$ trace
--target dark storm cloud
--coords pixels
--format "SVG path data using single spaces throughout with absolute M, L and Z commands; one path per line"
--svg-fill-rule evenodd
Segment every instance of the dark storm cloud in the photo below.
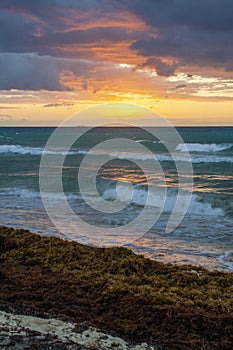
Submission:
M 24 90 L 38 90 L 42 89 L 51 90 L 66 90 L 66 88 L 60 84 L 59 79 L 59 65 L 54 65 L 54 61 L 47 57 L 40 57 L 33 54 L 10 54 L 6 53 L 0 55 L 0 89 L 5 90 L 15 89 Z
M 177 26 L 187 26 L 196 29 L 208 30 L 212 32 L 214 30 L 218 31 L 225 30 L 223 31 L 233 30 L 232 14 L 233 12 L 233 4 L 232 0 L 136 0 L 128 3 L 128 7 L 140 17 L 144 19 L 147 24 L 161 28 Z
M 79 61 L 81 54 L 94 57 L 95 49 L 104 44 L 110 49 L 115 43 L 128 42 L 131 50 L 144 58 L 144 62 L 140 67 L 150 67 L 155 69 L 158 75 L 165 76 L 174 75 L 178 67 L 193 65 L 204 67 L 222 68 L 229 72 L 233 71 L 233 0 L 111 0 L 40 0 L 36 1 L 28 0 L 0 0 L 0 60 L 0 89 L 33 89 L 64 90 L 68 89 L 60 82 L 60 75 L 62 71 L 67 70 L 78 76 L 83 75 L 91 68 L 88 64 L 84 65 Z M 136 29 L 111 25 L 111 17 L 116 14 L 121 19 L 121 11 L 126 11 L 137 16 L 139 20 L 147 24 L 148 28 L 142 30 Z M 103 18 L 103 22 L 108 18 L 108 27 L 102 27 L 94 22 Z M 85 28 L 86 15 L 92 26 Z M 77 59 L 76 63 L 68 59 L 73 57 Z M 86 50 L 81 50 L 86 44 Z M 77 27 L 81 22 L 82 28 Z
M 110 27 L 110 26 L 106 28 L 102 27 L 97 27 L 84 30 L 77 30 L 61 33 L 50 33 L 45 37 L 38 40 L 39 44 L 44 42 L 45 45 L 56 45 L 77 44 L 82 44 L 97 43 L 101 41 L 119 42 L 120 41 L 129 41 L 135 38 L 142 36 L 138 31 L 128 31 L 124 28 L 116 27 Z
M 70 90 L 60 81 L 60 76 L 67 71 L 74 76 L 78 76 L 87 74 L 93 66 L 80 62 L 80 57 L 95 56 L 94 50 L 88 50 L 103 45 L 110 47 L 118 42 L 136 40 L 144 37 L 144 34 L 138 30 L 132 30 L 128 28 L 111 26 L 111 20 L 107 28 L 95 26 L 94 23 L 99 15 L 109 12 L 111 17 L 111 10 L 115 6 L 107 1 L 96 0 L 66 1 L 61 0 L 41 1 L 13 0 L 9 1 L 1 0 L 0 5 L 0 89 L 9 90 L 7 89 L 37 90 L 41 89 L 50 90 Z M 93 25 L 89 28 L 85 28 L 85 15 L 83 19 L 76 10 L 86 11 L 90 10 L 90 16 L 87 20 Z M 73 23 L 83 24 L 84 28 L 74 28 Z M 82 53 L 83 45 L 91 45 Z
M 28 15 L 23 13 L 23 14 L 1 10 L 0 13 L 0 52 L 28 52 L 32 51 L 33 47 L 33 38 L 32 34 L 35 32 L 38 24 L 34 21 L 28 20 Z
M 156 62 L 159 57 L 168 57 L 174 59 L 174 62 L 178 62 L 177 65 L 188 65 L 193 64 L 199 66 L 211 66 L 217 68 L 223 68 L 227 71 L 232 71 L 233 69 L 232 59 L 233 55 L 233 35 L 223 32 L 214 33 L 195 31 L 197 32 L 193 32 L 188 28 L 177 28 L 176 33 L 173 33 L 172 30 L 166 30 L 163 34 L 162 39 L 161 37 L 135 41 L 131 46 L 131 49 L 136 50 L 140 55 L 150 58 L 145 61 L 145 65 L 150 65 L 153 60 Z M 174 74 L 173 70 L 171 70 L 171 74 Z
M 1 0 L 1 7 L 3 8 L 14 9 L 21 9 L 19 8 L 26 9 L 32 12 L 40 12 L 41 10 L 50 9 L 56 9 L 73 8 L 77 8 L 85 10 L 92 8 L 96 8 L 104 4 L 106 5 L 109 2 L 105 0 L 48 0 L 34 0 L 36 1 L 28 0 Z
M 148 58 L 144 63 L 149 65 L 153 57 L 157 59 L 161 57 L 167 57 L 172 58 L 181 65 L 187 65 L 192 64 L 202 66 L 208 66 L 224 68 L 227 71 L 233 71 L 232 56 L 233 58 L 233 2 L 230 0 L 207 0 L 203 1 L 199 0 L 142 0 L 137 0 L 130 3 L 130 7 L 133 12 L 139 16 L 149 25 L 157 29 L 158 36 L 147 39 L 137 40 L 130 46 L 132 50 L 136 50 L 141 55 Z M 158 74 L 163 75 L 155 64 Z M 175 73 L 171 68 L 171 74 Z
M 0 89 L 5 90 L 15 89 L 22 90 L 70 90 L 68 87 L 63 85 L 60 80 L 60 74 L 65 71 L 74 73 L 77 77 L 82 75 L 84 70 L 85 71 L 94 67 L 91 63 L 84 61 L 73 60 L 57 58 L 53 58 L 49 56 L 39 56 L 36 54 L 23 54 L 5 53 L 0 55 Z
M 154 68 L 156 71 L 158 75 L 162 76 L 166 76 L 166 77 L 170 76 L 174 74 L 176 69 L 178 66 L 178 64 L 173 62 L 170 62 L 162 60 L 159 58 L 154 57 L 146 60 L 143 64 L 139 65 L 139 68 L 147 67 Z
M 124 27 L 111 26 L 111 11 L 109 15 L 109 25 L 105 27 L 94 25 L 95 20 L 102 17 L 110 7 L 109 2 L 103 1 L 49 1 L 30 1 L 22 0 L 16 1 L 12 0 L 11 2 L 2 0 L 0 3 L 0 52 L 16 52 L 20 53 L 31 52 L 35 52 L 41 55 L 47 55 L 67 57 L 75 57 L 75 50 L 77 58 L 78 45 L 93 44 L 95 47 L 104 42 L 109 42 L 108 45 L 114 45 L 114 43 L 125 41 L 131 42 L 142 38 L 146 35 L 139 30 L 135 30 Z M 85 27 L 85 21 L 79 13 L 73 12 L 81 9 L 85 10 L 89 9 L 91 12 L 88 19 L 94 27 L 75 29 L 73 27 L 74 23 L 81 24 Z M 76 50 L 62 49 L 66 46 L 76 44 Z

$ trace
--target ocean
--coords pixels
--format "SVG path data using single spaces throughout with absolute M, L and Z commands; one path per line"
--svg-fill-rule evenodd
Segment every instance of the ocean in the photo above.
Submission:
M 44 207 L 40 190 L 40 163 L 44 148 L 55 128 L 47 127 L 0 127 L 0 225 L 24 228 L 43 235 L 54 235 L 67 239 L 72 239 L 82 243 L 96 244 L 101 246 L 119 244 L 129 247 L 135 252 L 166 263 L 188 264 L 201 265 L 210 269 L 233 270 L 233 127 L 178 127 L 177 130 L 184 141 L 174 146 L 178 162 L 185 162 L 184 151 L 188 149 L 192 161 L 194 185 L 188 210 L 183 219 L 171 233 L 166 230 L 166 226 L 173 209 L 178 189 L 178 177 L 175 163 L 165 146 L 162 139 L 158 140 L 140 128 L 114 127 L 95 128 L 73 143 L 65 158 L 62 170 L 62 185 L 67 201 L 77 217 L 90 225 L 83 226 L 73 217 L 67 221 L 66 213 L 60 211 L 57 216 L 60 223 L 64 222 L 65 229 L 61 232 L 48 215 Z M 96 187 L 99 195 L 109 207 L 118 198 L 121 208 L 118 212 L 98 211 L 98 203 L 91 193 L 87 193 L 85 198 L 80 191 L 78 177 L 81 165 L 87 154 L 91 155 L 91 162 L 85 165 L 87 173 L 96 170 Z M 110 241 L 107 233 L 125 227 L 132 222 L 142 213 L 145 206 L 151 207 L 151 219 L 158 210 L 159 216 L 147 233 L 139 225 L 134 237 L 132 232 L 129 241 L 125 235 L 111 235 Z M 117 151 L 91 152 L 94 146 L 106 140 L 111 140 L 115 138 L 131 139 L 136 145 L 141 145 L 150 151 L 150 156 L 134 149 Z M 43 194 L 44 198 L 48 197 L 54 208 L 60 210 L 60 193 L 54 193 L 50 187 L 55 166 L 52 161 L 45 173 L 48 179 L 46 194 Z M 153 157 L 158 161 L 163 172 L 151 172 L 147 178 L 136 161 L 151 162 Z M 148 201 L 148 187 L 152 183 L 159 189 L 166 187 L 166 197 L 162 210 L 158 202 L 158 195 L 151 193 Z M 113 158 L 97 169 L 101 158 L 107 155 Z M 57 155 L 64 155 L 59 148 Z M 94 199 L 87 203 L 86 198 Z M 90 205 L 95 202 L 95 209 Z M 64 133 L 70 133 L 65 128 Z

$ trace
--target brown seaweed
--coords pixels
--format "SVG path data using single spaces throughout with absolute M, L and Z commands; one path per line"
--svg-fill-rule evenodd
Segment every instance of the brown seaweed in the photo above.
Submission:
M 55 237 L 43 237 L 24 230 L 0 227 L 0 307 L 5 310 L 33 314 L 40 316 L 54 316 L 80 323 L 84 322 L 134 342 L 144 341 L 152 344 L 156 343 L 176 349 L 233 349 L 233 274 L 219 271 L 209 271 L 201 267 L 195 267 L 190 265 L 178 266 L 152 261 L 125 248 L 101 248 L 85 246 L 75 242 L 62 240 Z

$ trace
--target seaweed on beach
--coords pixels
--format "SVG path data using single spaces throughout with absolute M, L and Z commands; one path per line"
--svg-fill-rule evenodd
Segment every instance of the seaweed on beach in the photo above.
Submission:
M 101 248 L 87 246 L 71 241 L 67 241 L 54 237 L 42 237 L 25 230 L 0 227 L 0 308 L 4 310 L 46 317 L 54 316 L 80 324 L 84 322 L 114 335 L 118 335 L 133 342 L 145 342 L 175 349 L 233 349 L 233 274 L 219 271 L 209 271 L 201 267 L 196 267 L 189 265 L 177 266 L 150 260 L 123 247 Z

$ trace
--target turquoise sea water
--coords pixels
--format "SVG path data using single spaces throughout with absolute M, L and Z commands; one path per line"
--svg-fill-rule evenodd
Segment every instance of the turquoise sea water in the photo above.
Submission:
M 165 228 L 173 207 L 177 192 L 177 175 L 174 161 L 165 147 L 162 139 L 158 140 L 139 128 L 95 128 L 71 146 L 63 167 L 63 187 L 70 205 L 76 213 L 93 226 L 101 227 L 105 230 L 124 225 L 134 219 L 141 211 L 146 202 L 148 181 L 140 168 L 135 164 L 135 160 L 139 159 L 150 162 L 143 152 L 117 152 L 113 154 L 109 151 L 113 159 L 100 168 L 97 175 L 97 186 L 100 196 L 110 202 L 116 199 L 116 183 L 124 184 L 130 181 L 133 185 L 133 196 L 126 209 L 114 214 L 104 214 L 92 209 L 85 202 L 80 194 L 77 179 L 80 163 L 93 147 L 103 141 L 120 137 L 133 140 L 135 143 L 143 145 L 152 152 L 161 165 L 166 181 L 167 195 L 164 209 L 159 219 L 146 235 L 132 242 L 122 242 L 137 252 L 152 258 L 167 262 L 202 264 L 208 268 L 233 269 L 231 258 L 233 254 L 233 127 L 185 127 L 177 129 L 184 141 L 174 146 L 180 162 L 185 161 L 182 157 L 186 146 L 190 153 L 193 166 L 194 189 L 189 209 L 181 224 L 171 233 L 166 233 Z M 43 127 L 39 128 L 1 127 L 0 132 L 0 224 L 26 228 L 42 234 L 61 235 L 48 217 L 42 203 L 39 186 L 39 168 L 42 153 L 46 143 L 54 128 Z M 79 233 L 71 221 L 66 236 L 84 243 L 86 234 L 82 229 Z M 161 174 L 151 174 L 149 180 L 157 186 L 162 186 L 164 179 L 160 179 Z M 125 186 L 119 198 L 122 203 L 128 200 L 127 189 Z M 92 165 L 95 169 L 96 161 L 104 154 L 99 153 L 92 153 Z M 48 191 L 56 206 L 60 197 Z M 99 236 L 94 239 L 101 245 L 106 243 L 104 237 Z M 150 203 L 152 207 L 157 205 L 156 198 L 151 197 Z M 69 133 L 69 129 L 63 132 Z

